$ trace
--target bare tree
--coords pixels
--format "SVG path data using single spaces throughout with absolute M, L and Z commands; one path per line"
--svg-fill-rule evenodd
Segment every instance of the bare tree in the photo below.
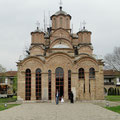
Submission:
M 4 68 L 0 63 L 0 73 L 5 73 L 6 72 L 6 68 Z
M 105 68 L 110 69 L 111 69 L 115 70 L 120 71 L 120 47 L 115 47 L 113 53 L 109 54 L 108 54 L 104 57 L 105 63 Z

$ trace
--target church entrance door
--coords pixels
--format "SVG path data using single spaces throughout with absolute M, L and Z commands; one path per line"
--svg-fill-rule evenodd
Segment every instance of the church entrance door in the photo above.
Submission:
M 60 100 L 63 95 L 64 97 L 64 72 L 62 68 L 58 67 L 57 69 L 56 67 L 56 93 L 58 89 L 59 92 L 59 98 Z

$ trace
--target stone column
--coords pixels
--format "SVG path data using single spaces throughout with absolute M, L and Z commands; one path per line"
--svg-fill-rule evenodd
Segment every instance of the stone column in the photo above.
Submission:
M 98 100 L 103 99 L 104 99 L 104 80 L 103 71 L 98 71 L 100 72 L 96 72 L 96 99 L 100 99 Z
M 80 100 L 83 100 L 84 98 L 84 79 L 80 79 L 79 88 L 79 92 Z
M 85 99 L 88 100 L 89 100 L 89 72 L 85 72 Z
M 31 100 L 34 101 L 36 100 L 36 77 L 35 73 L 31 73 Z
M 52 76 L 51 83 L 52 90 L 51 88 L 52 92 L 51 90 L 52 96 L 51 94 L 52 98 L 53 103 L 55 100 L 55 93 L 56 87 L 55 89 L 56 85 L 55 80 L 56 82 L 55 77 L 55 73 L 52 73 L 52 74 L 51 78 Z
M 91 79 L 90 81 L 91 89 L 91 99 L 94 100 L 95 98 L 95 79 Z
M 67 100 L 68 100 L 68 71 L 64 71 L 64 99 Z
M 72 73 L 71 78 L 71 89 L 74 95 L 74 100 L 76 100 L 76 95 L 77 97 L 76 93 L 77 95 L 76 86 L 77 77 L 76 73 Z
M 43 73 L 42 76 L 42 100 L 48 100 L 48 73 Z
M 19 71 L 18 74 L 18 84 L 17 82 L 18 88 L 17 92 L 18 96 L 17 94 L 17 99 L 18 101 L 21 100 L 19 101 L 23 100 L 21 101 L 25 100 L 25 72 Z

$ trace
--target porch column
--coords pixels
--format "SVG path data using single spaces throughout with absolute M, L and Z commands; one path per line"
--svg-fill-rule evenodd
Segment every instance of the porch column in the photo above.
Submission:
M 36 100 L 36 78 L 35 73 L 31 73 L 31 100 L 34 101 Z
M 52 77 L 51 82 L 51 90 L 52 90 L 51 92 L 52 96 L 51 94 L 52 97 L 51 99 L 54 103 L 55 99 L 55 89 L 56 91 L 55 84 L 56 84 L 55 81 L 56 81 L 55 78 L 55 73 L 52 73 L 51 79 Z
M 89 72 L 85 72 L 85 99 L 87 100 L 91 99 L 89 97 Z

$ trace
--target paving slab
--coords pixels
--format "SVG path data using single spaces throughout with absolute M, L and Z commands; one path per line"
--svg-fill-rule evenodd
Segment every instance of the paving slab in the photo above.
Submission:
M 0 114 L 0 120 L 120 120 L 120 114 L 113 112 L 103 108 L 103 107 L 96 105 L 95 105 L 91 103 L 79 102 L 77 103 L 72 104 L 68 103 L 65 103 L 57 105 L 54 103 L 25 103 L 19 106 L 14 107 L 7 110 L 1 111 Z

